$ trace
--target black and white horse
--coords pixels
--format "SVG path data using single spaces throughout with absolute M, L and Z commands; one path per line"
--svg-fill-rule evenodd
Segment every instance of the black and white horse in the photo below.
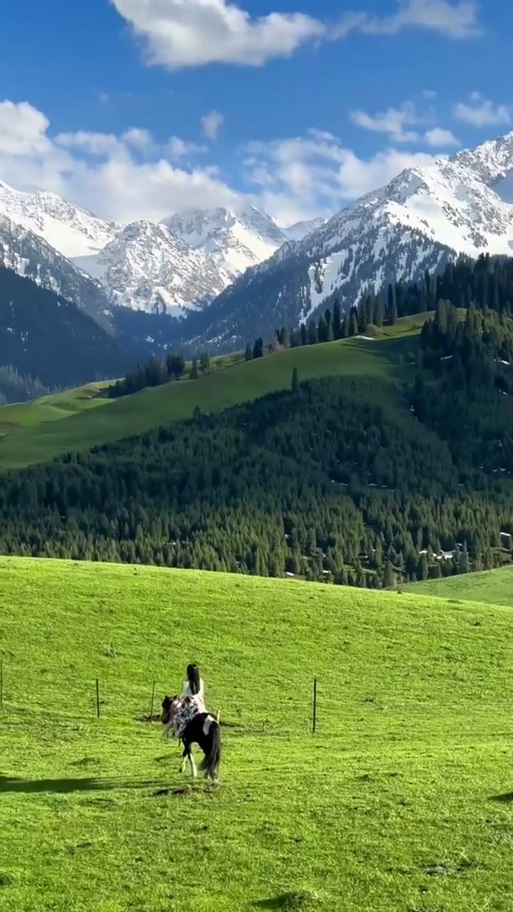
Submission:
M 192 775 L 196 777 L 197 771 L 191 749 L 193 743 L 197 743 L 205 755 L 200 768 L 213 783 L 217 782 L 219 768 L 221 757 L 221 729 L 219 723 L 207 712 L 199 711 L 194 699 L 187 697 L 183 698 L 166 696 L 162 704 L 162 723 L 166 727 L 168 736 L 172 733 L 175 737 L 179 737 L 184 745 L 182 767 L 182 773 L 188 760 Z

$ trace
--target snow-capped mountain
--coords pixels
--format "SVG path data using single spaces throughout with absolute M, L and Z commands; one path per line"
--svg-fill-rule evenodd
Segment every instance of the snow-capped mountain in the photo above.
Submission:
M 326 218 L 318 217 L 310 220 L 301 221 L 287 227 L 282 230 L 287 240 L 294 241 L 301 241 L 309 234 L 321 227 L 326 223 Z
M 57 251 L 67 258 L 86 256 L 98 253 L 115 235 L 121 228 L 120 224 L 99 219 L 86 210 L 73 206 L 55 194 L 41 191 L 30 193 L 19 191 L 0 181 L 0 215 L 5 214 L 16 224 L 42 238 Z
M 223 282 L 223 288 L 249 268 L 267 259 L 287 240 L 287 236 L 266 213 L 255 207 L 242 203 L 231 208 L 201 209 L 192 209 L 169 217 L 162 222 L 175 238 L 179 238 L 192 249 L 204 252 L 215 263 Z
M 111 306 L 110 297 L 103 285 L 81 270 L 38 235 L 16 223 L 6 216 L 0 213 L 0 264 L 35 282 L 36 284 L 72 301 L 84 312 L 105 328 L 109 328 L 111 324 Z
M 98 218 L 90 212 L 67 202 L 54 194 L 40 191 L 25 193 L 0 182 L 0 219 L 3 215 L 19 228 L 19 237 L 39 238 L 78 269 L 102 284 L 106 296 L 115 304 L 150 312 L 165 309 L 168 314 L 178 316 L 209 303 L 231 282 L 247 269 L 267 259 L 287 240 L 303 236 L 313 226 L 310 222 L 299 223 L 290 229 L 280 229 L 268 215 L 241 199 L 235 198 L 231 209 L 192 209 L 165 219 L 158 225 L 144 220 L 127 225 Z M 4 254 L 15 269 L 24 257 L 17 244 L 16 232 L 12 232 L 9 245 L 4 240 Z
M 184 328 L 189 338 L 210 342 L 218 348 L 236 347 L 258 336 L 271 337 L 276 326 L 295 326 L 326 306 L 335 293 L 347 308 L 355 303 L 366 289 L 377 291 L 391 281 L 415 281 L 427 269 L 434 270 L 461 253 L 475 258 L 480 254 L 513 255 L 513 137 L 513 132 L 495 141 L 426 166 L 406 169 L 382 189 L 369 193 L 335 215 L 327 222 L 301 241 L 284 244 L 270 260 L 249 270 L 222 293 L 204 314 L 191 316 Z
M 193 249 L 179 238 L 175 237 L 165 225 L 141 221 L 128 225 L 118 232 L 98 255 L 76 259 L 75 263 L 100 281 L 109 290 L 115 303 L 134 309 L 157 313 L 164 312 L 171 316 L 182 316 L 187 310 L 202 306 L 223 290 L 227 283 L 225 275 L 220 272 L 214 258 L 207 255 L 201 248 Z

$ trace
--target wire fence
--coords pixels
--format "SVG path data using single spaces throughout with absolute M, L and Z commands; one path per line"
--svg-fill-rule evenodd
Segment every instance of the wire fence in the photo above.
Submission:
M 29 712 L 38 717 L 79 719 L 83 721 L 134 722 L 154 724 L 160 723 L 162 699 L 173 690 L 156 678 L 150 678 L 145 682 L 141 680 L 129 680 L 106 674 L 93 677 L 76 672 L 73 666 L 31 671 L 29 685 L 26 673 L 0 656 L 0 710 L 4 718 Z M 313 678 L 294 694 L 276 693 L 272 684 L 267 694 L 259 689 L 259 698 L 250 700 L 233 694 L 223 707 L 223 699 L 207 698 L 207 708 L 225 728 L 247 732 L 296 731 L 316 733 L 319 723 L 319 705 L 321 694 L 317 678 Z
M 253 686 L 247 681 L 239 689 L 229 693 L 212 689 L 206 700 L 208 710 L 219 719 L 222 728 L 234 735 L 261 735 L 333 737 L 342 734 L 352 740 L 361 731 L 386 733 L 391 738 L 409 726 L 426 732 L 444 725 L 448 730 L 456 723 L 462 730 L 483 731 L 496 727 L 498 718 L 509 713 L 509 696 L 504 694 L 504 707 L 477 693 L 473 701 L 467 690 L 463 703 L 456 687 L 450 700 L 445 689 L 443 707 L 433 691 L 421 693 L 419 687 L 395 693 L 392 706 L 377 694 L 363 692 L 353 681 L 346 691 L 335 690 L 315 677 L 306 676 L 289 692 L 276 680 L 260 681 Z M 48 723 L 71 725 L 75 723 L 113 725 L 147 724 L 158 725 L 161 719 L 161 704 L 164 696 L 176 692 L 158 678 L 141 673 L 135 678 L 128 673 L 86 673 L 70 666 L 28 670 L 0 656 L 0 713 L 3 720 L 22 721 L 44 718 Z

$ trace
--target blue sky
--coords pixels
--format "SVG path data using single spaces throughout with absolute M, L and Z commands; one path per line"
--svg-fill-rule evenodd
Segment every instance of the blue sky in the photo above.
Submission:
M 38 186 L 60 194 L 105 216 L 122 220 L 155 219 L 188 205 L 214 205 L 229 202 L 233 192 L 248 194 L 282 223 L 336 210 L 365 191 L 386 182 L 400 170 L 512 130 L 511 47 L 513 7 L 504 0 L 390 0 L 249 0 L 90 0 L 20 0 L 5 14 L 0 40 L 0 178 L 22 189 Z

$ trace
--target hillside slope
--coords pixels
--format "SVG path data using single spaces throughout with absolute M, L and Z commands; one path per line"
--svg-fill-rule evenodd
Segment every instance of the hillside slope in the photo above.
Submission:
M 0 266 L 0 364 L 13 366 L 21 374 L 28 374 L 39 379 L 47 387 L 62 387 L 76 385 L 93 377 L 109 377 L 123 370 L 126 360 L 111 337 L 91 318 L 70 301 Z
M 513 567 L 506 567 L 501 569 L 485 572 L 467 574 L 460 576 L 422 582 L 405 587 L 405 591 L 440 598 L 467 600 L 492 604 L 508 605 L 513 608 Z
M 99 325 L 108 330 L 112 329 L 111 299 L 105 288 L 96 280 L 75 265 L 36 233 L 16 224 L 11 218 L 0 213 L 0 267 L 8 268 L 45 289 L 72 301 L 85 313 L 93 318 Z
M 376 377 L 388 377 L 394 373 L 395 338 L 374 341 L 350 340 L 283 351 L 269 357 L 235 365 L 195 381 L 182 381 L 151 389 L 120 399 L 96 399 L 94 413 L 90 413 L 91 392 L 73 394 L 78 414 L 70 414 L 65 407 L 66 421 L 49 422 L 45 399 L 40 410 L 38 402 L 20 406 L 0 407 L 0 427 L 5 434 L 0 440 L 0 466 L 4 468 L 17 467 L 49 460 L 60 453 L 72 450 L 80 450 L 142 432 L 171 421 L 191 417 L 197 406 L 205 412 L 217 412 L 229 407 L 290 386 L 293 369 L 297 367 L 301 379 L 334 375 L 368 377 L 370 382 Z M 407 338 L 411 330 L 411 320 L 397 325 L 396 333 L 404 326 Z M 64 417 L 53 397 L 51 405 L 58 407 L 53 413 L 59 418 Z M 87 411 L 82 413 L 85 404 Z
M 0 911 L 111 912 L 133 907 L 140 912 L 193 908 L 197 912 L 249 912 L 256 908 L 395 912 L 399 909 L 475 911 L 485 908 L 491 896 L 508 908 L 511 845 L 510 715 L 513 696 L 513 642 L 510 609 L 397 594 L 360 592 L 294 583 L 155 569 L 1 559 L 0 568 L 4 678 L 3 728 L 5 737 L 1 774 Z M 224 751 L 220 788 L 214 793 L 180 775 L 177 743 L 162 744 L 160 728 L 140 722 L 149 714 L 154 680 L 156 713 L 164 694 L 177 691 L 188 660 L 198 661 L 205 679 L 208 707 L 222 711 Z M 312 684 L 318 679 L 317 733 L 312 735 Z M 95 680 L 100 684 L 100 720 L 96 719 Z

